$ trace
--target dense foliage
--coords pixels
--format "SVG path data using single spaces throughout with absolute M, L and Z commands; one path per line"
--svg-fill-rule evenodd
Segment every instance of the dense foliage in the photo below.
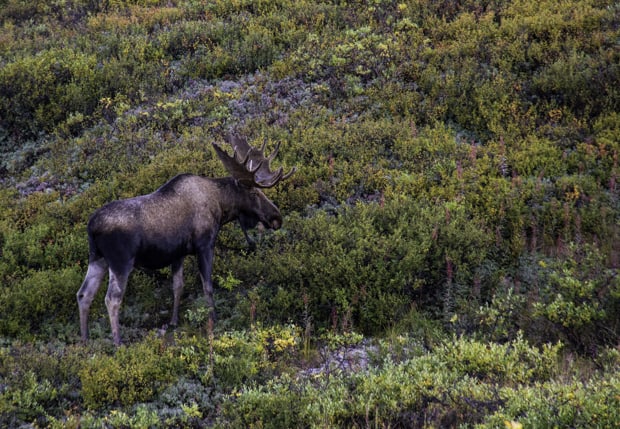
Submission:
M 474 427 L 612 427 L 620 420 L 620 184 L 620 5 L 606 0 L 561 1 L 221 0 L 0 0 L 0 426 L 70 427 Z M 239 227 L 230 224 L 220 233 L 214 266 L 220 322 L 209 327 L 193 259 L 187 260 L 182 325 L 175 334 L 161 332 L 172 304 L 168 272 L 133 272 L 121 318 L 127 345 L 113 349 L 101 290 L 92 311 L 92 343 L 79 345 L 75 295 L 87 267 L 86 221 L 94 209 L 111 200 L 151 192 L 180 171 L 219 177 L 225 173 L 209 145 L 233 129 L 254 142 L 282 143 L 279 164 L 298 167 L 297 174 L 268 193 L 285 215 L 284 229 L 254 233 L 259 247 L 248 253 Z M 364 355 L 353 369 L 345 357 L 334 367 L 334 355 Z

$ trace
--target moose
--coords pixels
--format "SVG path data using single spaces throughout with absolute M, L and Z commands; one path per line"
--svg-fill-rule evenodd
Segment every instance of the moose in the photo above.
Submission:
M 260 150 L 248 144 L 247 139 L 236 135 L 229 135 L 224 139 L 233 147 L 232 157 L 216 141 L 211 144 L 231 177 L 211 178 L 190 174 L 179 174 L 150 194 L 110 202 L 93 213 L 88 222 L 89 258 L 86 276 L 77 294 L 82 341 L 88 340 L 88 321 L 89 309 L 107 271 L 109 272 L 109 282 L 105 300 L 110 321 L 113 341 L 116 346 L 121 344 L 119 311 L 130 273 L 136 266 L 154 270 L 171 266 L 174 299 L 171 326 L 178 324 L 178 309 L 183 288 L 183 261 L 187 255 L 196 255 L 201 279 L 211 317 L 215 320 L 212 274 L 215 243 L 220 227 L 237 219 L 251 248 L 253 243 L 248 235 L 248 229 L 256 227 L 260 222 L 265 228 L 278 229 L 282 224 L 282 216 L 275 204 L 267 198 L 260 188 L 270 188 L 291 176 L 297 169 L 284 174 L 282 167 L 273 172 L 269 166 L 279 149 L 279 143 L 269 157 L 265 156 L 266 141 Z

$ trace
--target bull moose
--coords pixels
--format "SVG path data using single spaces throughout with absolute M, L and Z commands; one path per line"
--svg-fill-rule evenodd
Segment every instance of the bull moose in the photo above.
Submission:
M 226 139 L 235 151 L 231 157 L 219 144 L 212 142 L 214 149 L 231 177 L 211 178 L 189 174 L 177 175 L 151 194 L 110 202 L 94 212 L 88 222 L 89 260 L 86 276 L 77 294 L 79 310 L 81 335 L 83 342 L 88 339 L 88 313 L 95 295 L 107 271 L 109 272 L 109 282 L 105 302 L 109 316 L 113 340 L 116 345 L 120 344 L 119 310 L 131 271 L 136 267 L 155 269 L 171 266 L 174 299 L 171 325 L 178 324 L 178 309 L 183 287 L 183 260 L 188 255 L 196 255 L 203 288 L 212 317 L 215 317 L 212 276 L 212 269 L 216 237 L 222 225 L 237 219 L 248 242 L 253 245 L 246 231 L 261 223 L 265 228 L 278 229 L 282 223 L 281 213 L 259 188 L 270 188 L 295 173 L 295 167 L 285 175 L 281 166 L 277 171 L 270 170 L 270 163 L 278 152 L 279 143 L 269 157 L 265 157 L 265 143 L 260 149 L 250 146 L 245 138 L 230 134 Z

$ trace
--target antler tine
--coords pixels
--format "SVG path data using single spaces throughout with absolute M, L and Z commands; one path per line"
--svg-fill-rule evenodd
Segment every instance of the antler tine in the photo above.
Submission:
M 297 170 L 297 168 L 295 167 L 293 167 L 290 172 L 282 176 L 283 177 L 279 180 L 285 180 L 292 176 Z
M 267 171 L 265 175 L 260 176 L 260 171 L 255 174 L 255 182 L 259 187 L 266 188 L 270 188 L 274 186 L 281 181 L 285 180 L 292 176 L 296 171 L 296 167 L 293 167 L 288 173 L 284 174 L 284 170 L 281 166 L 280 168 L 274 172 Z
M 250 154 L 250 151 L 246 152 L 245 154 L 241 154 L 239 150 L 234 149 L 234 153 L 233 156 L 234 158 L 239 164 L 244 165 L 248 159 Z
M 225 140 L 232 146 L 234 153 L 234 157 L 240 164 L 244 164 L 247 160 L 250 154 L 252 147 L 248 143 L 246 139 L 236 134 L 229 134 L 225 136 Z
M 261 166 L 265 160 L 264 156 L 262 152 L 257 152 L 257 149 L 251 148 L 248 152 L 246 159 L 243 163 L 244 166 L 248 172 L 255 173 Z M 251 155 L 256 155 L 256 157 L 252 157 Z M 256 162 L 256 166 L 254 166 L 254 162 Z
M 261 179 L 256 181 L 257 185 L 258 185 L 263 188 L 270 188 L 274 186 L 282 179 L 283 169 L 281 166 L 279 169 L 271 174 L 271 176 L 264 179 L 262 177 Z
M 297 170 L 294 167 L 289 173 L 284 174 L 282 167 L 275 171 L 270 171 L 270 164 L 277 154 L 281 144 L 278 142 L 273 152 L 266 158 L 265 153 L 267 143 L 267 139 L 264 140 L 260 149 L 251 146 L 244 137 L 233 134 L 229 134 L 224 138 L 232 147 L 234 152 L 233 156 L 230 156 L 214 142 L 213 144 L 218 155 L 231 175 L 240 182 L 248 186 L 254 186 L 262 188 L 269 188 L 274 186 L 279 182 L 291 176 Z
M 269 156 L 268 159 L 270 163 L 276 156 L 279 151 L 280 146 L 280 142 L 279 141 L 276 145 L 275 149 L 273 151 Z

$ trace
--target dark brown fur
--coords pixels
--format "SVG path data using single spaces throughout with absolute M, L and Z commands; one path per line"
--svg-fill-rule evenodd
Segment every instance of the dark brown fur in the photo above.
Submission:
M 282 225 L 282 217 L 277 207 L 257 188 L 241 185 L 234 178 L 212 179 L 194 175 L 184 174 L 176 176 L 153 193 L 124 200 L 114 201 L 102 207 L 93 214 L 88 223 L 89 251 L 89 267 L 84 281 L 77 294 L 82 340 L 88 339 L 88 317 L 90 306 L 105 274 L 109 271 L 109 284 L 105 300 L 109 315 L 114 343 L 120 344 L 119 310 L 130 273 L 137 266 L 155 269 L 171 265 L 174 294 L 174 303 L 171 324 L 176 325 L 178 321 L 178 308 L 183 285 L 183 260 L 186 255 L 196 255 L 204 291 L 209 306 L 214 316 L 213 286 L 211 278 L 215 241 L 222 224 L 238 219 L 248 241 L 247 229 L 254 227 L 260 222 L 266 227 L 276 229 Z

